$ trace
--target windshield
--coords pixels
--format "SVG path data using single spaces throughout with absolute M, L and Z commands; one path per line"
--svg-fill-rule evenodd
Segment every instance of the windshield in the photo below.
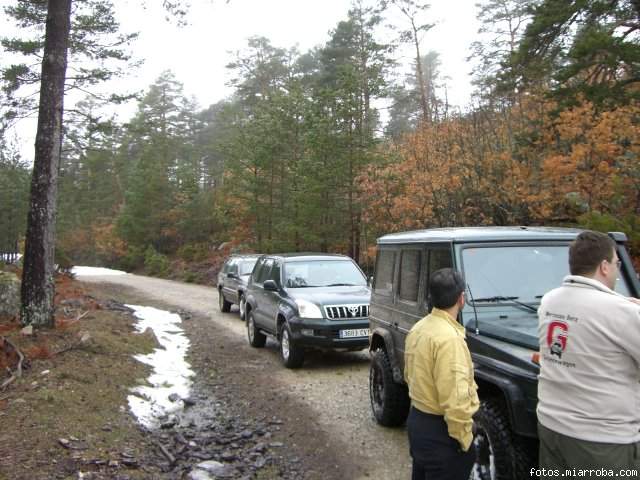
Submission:
M 252 258 L 250 259 L 244 259 L 240 261 L 238 267 L 238 271 L 240 276 L 252 274 L 251 273 L 255 264 L 257 260 L 257 258 Z
M 354 263 L 350 260 L 319 260 L 315 261 L 299 261 L 286 263 L 284 267 L 284 286 L 290 288 L 322 287 L 333 286 L 366 286 L 366 279 Z
M 463 321 L 466 327 L 475 329 L 475 313 L 478 317 L 478 328 L 485 333 L 504 338 L 536 348 L 538 344 L 537 333 L 537 308 L 543 295 L 561 284 L 564 277 L 569 274 L 568 265 L 568 245 L 524 245 L 508 246 L 496 246 L 463 248 L 461 252 L 462 267 L 468 287 L 466 298 L 467 302 L 463 310 Z M 616 291 L 624 295 L 629 295 L 629 290 L 623 278 L 619 278 L 616 284 Z M 471 303 L 475 303 L 475 312 Z

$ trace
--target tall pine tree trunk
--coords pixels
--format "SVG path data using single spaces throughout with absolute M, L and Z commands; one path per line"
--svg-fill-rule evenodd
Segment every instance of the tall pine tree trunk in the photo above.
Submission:
M 23 325 L 32 325 L 38 327 L 52 327 L 54 322 L 54 296 L 55 290 L 53 274 L 54 264 L 55 225 L 58 172 L 62 137 L 62 127 L 64 88 L 67 63 L 67 54 L 70 30 L 71 0 L 49 0 L 45 36 L 44 54 L 42 64 L 40 98 L 33 173 L 31 187 L 30 208 L 28 218 L 21 297 L 21 321 Z
M 416 74 L 420 91 L 420 101 L 423 119 L 426 124 L 430 123 L 432 119 L 429 103 L 427 99 L 427 95 L 424 74 L 423 70 L 420 50 L 420 46 L 417 28 L 412 18 L 411 22 L 413 30 L 413 38 L 416 51 Z

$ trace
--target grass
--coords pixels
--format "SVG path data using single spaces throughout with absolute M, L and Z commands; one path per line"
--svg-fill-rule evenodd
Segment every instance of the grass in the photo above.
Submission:
M 78 478 L 77 472 L 110 468 L 106 464 L 111 460 L 117 460 L 123 451 L 141 455 L 147 447 L 143 434 L 127 410 L 127 398 L 130 388 L 140 384 L 140 379 L 148 376 L 148 367 L 133 359 L 133 355 L 150 353 L 158 343 L 152 333 L 136 334 L 132 327 L 133 318 L 127 314 L 96 309 L 81 320 L 61 329 L 44 330 L 31 337 L 22 336 L 16 329 L 3 334 L 30 357 L 30 368 L 24 370 L 23 376 L 9 386 L 5 392 L 0 392 L 0 479 Z M 127 469 L 125 474 L 132 478 L 149 478 L 149 473 L 138 469 Z M 59 438 L 75 438 L 71 445 L 79 449 L 66 449 L 59 442 Z M 89 333 L 89 340 L 79 344 L 79 338 Z M 90 463 L 95 460 L 106 463 L 100 467 Z M 115 472 L 109 470 L 105 479 Z

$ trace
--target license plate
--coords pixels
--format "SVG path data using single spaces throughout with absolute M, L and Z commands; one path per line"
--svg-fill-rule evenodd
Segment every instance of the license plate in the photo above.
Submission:
M 340 338 L 356 338 L 365 337 L 369 336 L 370 331 L 367 327 L 362 329 L 356 329 L 340 330 L 339 334 Z

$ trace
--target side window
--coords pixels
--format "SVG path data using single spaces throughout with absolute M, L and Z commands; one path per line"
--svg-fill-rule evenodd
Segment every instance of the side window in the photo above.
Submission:
M 257 277 L 254 282 L 258 284 L 263 284 L 266 279 L 270 278 L 271 269 L 274 262 L 273 259 L 265 259 L 262 264 L 261 268 L 257 275 Z
M 227 273 L 230 271 L 230 266 L 233 261 L 233 259 L 228 259 L 224 264 L 222 270 L 222 272 L 226 274 Z
M 451 252 L 449 248 L 443 246 L 443 247 L 429 249 L 428 253 L 429 257 L 428 259 L 427 282 L 427 288 L 425 293 L 429 310 L 431 310 L 431 305 L 429 291 L 429 283 L 428 281 L 431 275 L 436 271 L 443 268 L 449 268 L 453 267 Z
M 278 262 L 274 262 L 269 279 L 273 280 L 277 283 L 276 284 L 280 286 L 282 282 L 281 281 L 281 266 Z
M 396 251 L 383 249 L 378 251 L 376 263 L 374 285 L 374 293 L 387 296 L 392 296 L 395 263 Z
M 453 266 L 452 262 L 451 253 L 450 249 L 441 248 L 430 250 L 429 255 L 429 275 L 440 269 L 445 268 L 450 268 Z
M 231 273 L 236 274 L 237 276 L 238 270 L 238 260 L 233 260 L 235 261 L 230 262 L 228 268 L 228 272 Z
M 257 278 L 258 278 L 260 274 L 262 269 L 262 265 L 264 264 L 265 259 L 259 259 L 256 263 L 251 275 L 251 279 L 253 283 L 257 283 Z
M 401 300 L 412 302 L 417 302 L 420 279 L 420 274 L 422 259 L 422 252 L 419 250 L 403 250 L 401 254 L 400 269 L 400 283 L 399 296 Z

